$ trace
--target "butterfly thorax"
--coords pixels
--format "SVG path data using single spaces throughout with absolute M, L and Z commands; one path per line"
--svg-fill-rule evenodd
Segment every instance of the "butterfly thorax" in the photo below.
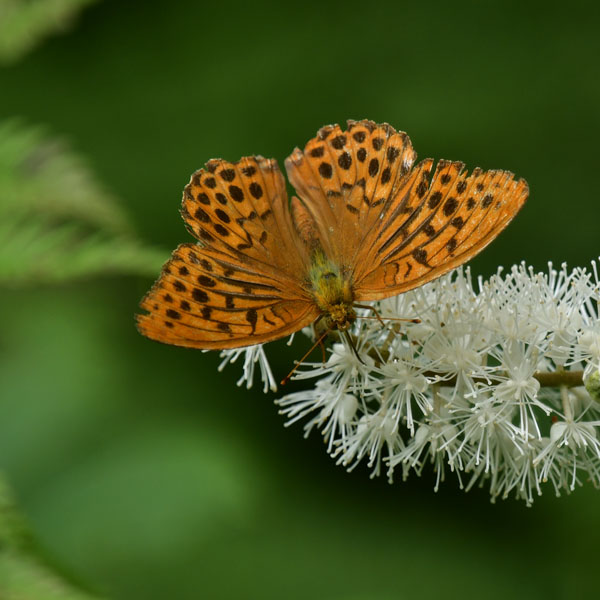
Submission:
M 356 318 L 356 314 L 352 306 L 354 299 L 351 284 L 351 279 L 348 273 L 337 264 L 329 259 L 319 247 L 312 252 L 309 274 L 312 292 L 315 302 L 324 316 L 325 324 L 329 329 L 335 329 L 346 330 Z

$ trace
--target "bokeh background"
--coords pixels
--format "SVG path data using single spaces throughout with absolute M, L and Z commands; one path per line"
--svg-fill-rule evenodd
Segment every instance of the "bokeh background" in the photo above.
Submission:
M 50 285 L 7 286 L 0 291 L 0 464 L 46 556 L 67 578 L 93 593 L 112 599 L 206 598 L 374 600 L 409 597 L 568 598 L 595 594 L 600 493 L 585 486 L 570 496 L 555 498 L 549 487 L 531 509 L 511 499 L 491 505 L 485 489 L 464 493 L 452 477 L 434 494 L 432 473 L 392 485 L 369 478 L 366 468 L 347 473 L 328 458 L 317 435 L 305 441 L 301 427 L 284 428 L 271 394 L 236 387 L 238 365 L 217 374 L 218 356 L 153 343 L 137 334 L 132 320 L 139 300 L 153 281 L 151 277 L 118 275 Z M 408 131 L 420 157 L 459 159 L 474 167 L 509 169 L 528 180 L 532 194 L 523 211 L 493 245 L 471 263 L 476 275 L 523 260 L 541 270 L 549 260 L 582 267 L 598 256 L 598 177 L 600 20 L 592 2 L 301 2 L 124 2 L 106 0 L 92 4 L 61 34 L 48 38 L 20 61 L 0 67 L 0 118 L 18 116 L 67 140 L 86 159 L 105 186 L 120 200 L 141 239 L 168 254 L 178 243 L 190 240 L 178 212 L 182 189 L 192 172 L 211 158 L 261 154 L 281 161 L 325 124 L 364 117 Z M 275 344 L 270 354 L 275 373 L 283 375 L 301 350 Z

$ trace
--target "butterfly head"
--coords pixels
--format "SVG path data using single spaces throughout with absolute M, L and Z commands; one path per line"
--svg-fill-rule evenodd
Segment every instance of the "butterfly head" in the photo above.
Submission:
M 343 331 L 347 330 L 352 324 L 356 318 L 356 314 L 354 309 L 351 304 L 342 302 L 338 304 L 330 305 L 325 315 L 325 323 L 328 329 Z

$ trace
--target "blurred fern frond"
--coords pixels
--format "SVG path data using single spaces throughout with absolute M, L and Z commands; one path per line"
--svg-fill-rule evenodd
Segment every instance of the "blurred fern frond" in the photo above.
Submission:
M 41 219 L 55 218 L 80 220 L 116 232 L 126 233 L 128 229 L 125 215 L 115 200 L 99 183 L 82 160 L 70 151 L 61 141 L 48 138 L 40 127 L 27 127 L 17 120 L 0 122 L 0 217 L 7 213 L 37 216 Z
M 0 599 L 5 600 L 92 600 L 97 597 L 80 590 L 67 579 L 45 555 L 38 546 L 27 525 L 18 510 L 8 486 L 0 474 Z
M 0 64 L 9 64 L 16 61 L 37 45 L 43 38 L 52 33 L 63 31 L 69 27 L 77 14 L 87 5 L 97 0 L 0 0 Z
M 125 214 L 113 197 L 105 191 L 82 160 L 70 151 L 64 144 L 50 140 L 38 129 L 24 126 L 16 121 L 0 123 L 0 285 L 18 285 L 63 281 L 69 279 L 106 273 L 156 274 L 167 256 L 164 251 L 145 245 L 133 235 Z

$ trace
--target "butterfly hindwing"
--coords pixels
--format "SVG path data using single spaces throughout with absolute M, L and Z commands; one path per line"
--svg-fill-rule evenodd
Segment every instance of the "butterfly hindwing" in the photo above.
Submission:
M 195 172 L 184 191 L 181 212 L 189 230 L 200 243 L 180 245 L 163 269 L 162 275 L 140 305 L 149 313 L 138 317 L 138 328 L 144 335 L 162 342 L 203 349 L 237 347 L 270 341 L 292 333 L 312 322 L 319 313 L 306 288 L 305 280 L 308 267 L 307 250 L 292 223 L 284 181 L 276 161 L 257 156 L 243 158 L 235 164 L 219 159 L 209 161 L 204 169 Z
M 311 323 L 320 313 L 310 298 L 295 295 L 284 282 L 253 270 L 247 263 L 237 261 L 221 251 L 192 244 L 183 244 L 176 249 L 157 282 L 140 304 L 149 313 L 137 316 L 138 329 L 146 336 L 165 343 L 202 349 L 238 347 L 271 341 L 292 333 Z

